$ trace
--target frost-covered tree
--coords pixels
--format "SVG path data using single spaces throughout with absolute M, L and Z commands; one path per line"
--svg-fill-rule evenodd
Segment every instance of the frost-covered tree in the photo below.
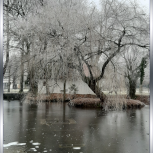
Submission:
M 126 81 L 128 93 L 128 96 L 131 98 L 135 98 L 137 84 L 138 79 L 140 79 L 140 84 L 142 85 L 144 79 L 145 73 L 144 71 L 148 63 L 149 57 L 148 51 L 141 50 L 137 47 L 128 47 L 126 51 L 123 53 L 123 57 L 125 61 L 125 66 L 122 67 L 124 72 L 124 76 L 125 76 L 127 81 Z
M 6 26 L 4 26 L 4 55 L 6 55 L 6 59 L 5 57 L 4 60 L 3 75 L 4 75 L 7 69 L 8 64 L 10 59 L 12 55 L 16 54 L 20 54 L 20 58 L 21 58 L 19 65 L 20 65 L 19 70 L 20 68 L 20 92 L 23 92 L 24 70 L 25 72 L 24 64 L 26 64 L 25 60 L 24 60 L 26 55 L 27 58 L 27 55 L 30 51 L 30 47 L 31 41 L 29 41 L 29 37 L 30 37 L 29 33 L 26 33 L 25 35 L 25 30 L 21 24 L 20 26 L 20 22 L 21 20 L 25 22 L 26 19 L 28 15 L 35 11 L 36 7 L 42 5 L 41 1 L 39 0 L 30 1 L 26 0 L 21 1 L 19 0 L 4 0 L 4 4 L 3 2 L 4 8 L 4 19 Z M 13 68 L 13 65 L 10 67 Z M 6 39 L 6 43 L 5 41 Z
M 125 4 L 124 2 L 112 1 L 103 1 L 102 10 L 99 14 L 100 15 L 95 17 L 96 13 L 92 12 L 95 10 L 91 11 L 89 23 L 85 26 L 87 26 L 86 30 L 80 33 L 79 37 L 80 41 L 74 45 L 73 52 L 75 53 L 77 61 L 74 66 L 74 63 L 69 63 L 71 67 L 78 69 L 78 70 L 82 76 L 82 80 L 88 84 L 91 89 L 101 100 L 101 101 L 105 101 L 105 95 L 101 91 L 97 85 L 97 82 L 102 79 L 103 79 L 104 75 L 108 75 L 110 74 L 105 74 L 105 70 L 107 66 L 115 56 L 124 51 L 125 47 L 131 46 L 135 46 L 146 49 L 148 50 L 149 46 L 149 25 L 147 16 L 139 8 L 134 5 L 130 4 Z M 105 57 L 102 64 L 99 76 L 95 77 L 93 73 L 92 68 L 99 60 L 101 56 Z M 85 76 L 81 68 L 84 63 L 87 65 L 90 76 Z
M 68 77 L 67 73 L 70 69 L 77 74 L 101 100 L 102 102 L 106 101 L 106 97 L 103 93 L 97 83 L 104 78 L 104 73 L 107 78 L 106 68 L 111 61 L 118 55 L 125 50 L 125 47 L 132 46 L 137 46 L 140 48 L 149 49 L 149 17 L 143 12 L 139 6 L 131 3 L 129 4 L 125 2 L 106 0 L 102 1 L 102 8 L 100 12 L 94 7 L 89 7 L 85 0 L 51 0 L 53 1 L 45 0 L 43 1 L 37 1 L 36 7 L 31 8 L 27 15 L 23 18 L 18 18 L 14 23 L 16 30 L 14 30 L 21 38 L 25 40 L 24 44 L 27 52 L 26 56 L 27 60 L 27 71 L 29 72 L 30 80 L 30 91 L 37 91 L 38 81 L 41 77 L 45 78 L 47 80 L 52 78 L 50 71 L 54 70 L 54 73 L 58 76 L 64 75 L 63 79 Z M 99 60 L 102 59 L 99 73 L 95 74 L 94 67 L 98 67 Z M 84 68 L 85 66 L 90 75 L 86 75 Z M 53 68 L 57 65 L 57 69 Z

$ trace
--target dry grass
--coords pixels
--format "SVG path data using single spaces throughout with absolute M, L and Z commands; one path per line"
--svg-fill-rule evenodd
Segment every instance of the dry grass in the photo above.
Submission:
M 74 95 L 70 94 L 66 94 L 66 100 L 69 101 L 68 105 L 70 106 L 81 107 L 96 108 L 98 107 L 103 108 L 106 110 L 112 108 L 110 109 L 115 109 L 117 110 L 125 108 L 140 108 L 145 106 L 146 105 L 142 102 L 141 101 L 148 99 L 148 96 L 144 96 L 142 100 L 142 96 L 140 97 L 137 96 L 138 99 L 136 100 L 131 99 L 127 99 L 126 100 L 125 95 L 107 95 L 107 101 L 106 103 L 102 103 L 99 98 L 96 97 L 96 95 L 86 94 L 78 94 Z M 27 101 L 39 102 L 48 101 L 53 101 L 57 102 L 58 101 L 62 101 L 63 99 L 63 94 L 55 93 L 53 93 L 49 95 L 41 94 L 40 94 L 36 97 L 32 97 L 31 95 L 27 95 L 26 100 L 27 98 Z
M 107 103 L 102 103 L 99 98 L 76 98 L 78 99 L 74 99 L 69 102 L 69 106 L 82 107 L 88 107 L 95 108 L 100 107 L 106 110 L 111 109 L 120 110 L 118 109 L 129 108 L 141 108 L 145 106 L 146 105 L 142 102 L 138 100 L 128 99 L 124 99 L 123 101 L 121 100 L 117 101 L 117 99 L 113 99 L 113 98 L 108 100 Z
M 38 94 L 37 97 L 28 96 L 27 99 L 30 100 L 35 101 L 33 100 L 40 101 L 62 101 L 63 99 L 63 94 L 61 93 L 53 93 L 49 95 L 42 94 Z M 66 100 L 69 101 L 76 98 L 97 98 L 97 96 L 96 95 L 88 94 L 78 94 L 74 95 L 70 94 L 66 94 Z

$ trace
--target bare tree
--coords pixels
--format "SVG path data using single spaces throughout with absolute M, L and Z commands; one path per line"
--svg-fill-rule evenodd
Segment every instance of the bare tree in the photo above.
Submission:
M 140 77 L 140 84 L 142 85 L 144 77 L 144 70 L 146 67 L 147 62 L 149 55 L 148 57 L 148 52 L 143 52 L 145 51 L 141 50 L 137 47 L 131 46 L 133 47 L 128 47 L 124 53 L 123 52 L 123 57 L 125 61 L 125 67 L 123 67 L 124 73 L 125 78 L 126 76 L 127 81 L 126 81 L 128 92 L 128 96 L 131 98 L 135 98 L 137 82 Z
M 132 45 L 149 50 L 149 34 L 148 23 L 147 19 L 142 12 L 138 10 L 133 6 L 125 5 L 124 3 L 116 1 L 104 1 L 103 6 L 103 12 L 101 12 L 99 26 L 92 25 L 92 28 L 87 27 L 86 33 L 80 34 L 82 38 L 78 44 L 74 46 L 73 50 L 76 55 L 79 64 L 74 65 L 74 63 L 69 63 L 69 67 L 77 68 L 81 75 L 83 80 L 101 100 L 101 101 L 105 101 L 106 97 L 100 90 L 96 83 L 100 80 L 104 78 L 105 70 L 109 62 L 117 55 L 123 51 L 126 46 L 130 46 Z M 103 58 L 103 63 L 99 77 L 95 77 L 92 70 L 93 64 L 92 60 L 95 61 L 99 61 L 99 57 L 103 56 L 107 58 Z M 87 65 L 89 73 L 90 73 L 90 77 L 85 76 L 81 68 L 81 63 L 85 63 Z M 103 26 L 100 25 L 103 24 Z

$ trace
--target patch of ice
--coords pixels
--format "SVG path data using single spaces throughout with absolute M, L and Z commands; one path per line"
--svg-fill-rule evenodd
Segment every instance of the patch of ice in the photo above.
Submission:
M 9 147 L 13 145 L 26 145 L 26 143 L 21 143 L 15 142 L 11 142 L 7 144 L 3 144 L 3 147 Z
M 78 150 L 82 148 L 80 147 L 73 147 L 73 149 L 74 149 Z
M 70 134 L 68 134 L 65 136 L 70 137 Z
M 34 151 L 38 151 L 34 148 L 30 148 L 30 150 Z
M 32 145 L 40 145 L 42 143 L 34 142 L 36 143 L 32 143 Z
M 16 145 L 26 145 L 26 143 L 19 143 Z
M 7 144 L 3 144 L 3 147 L 8 147 L 13 145 L 17 145 L 19 143 L 17 142 L 11 142 Z

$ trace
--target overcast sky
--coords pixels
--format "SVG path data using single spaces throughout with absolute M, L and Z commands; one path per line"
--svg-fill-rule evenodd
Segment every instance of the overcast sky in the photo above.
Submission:
M 135 0 L 143 7 L 144 11 L 146 11 L 147 14 L 149 14 L 149 8 L 150 0 Z M 95 3 L 98 8 L 101 7 L 99 5 L 99 1 L 101 0 L 88 0 L 90 4 L 92 2 L 94 5 Z

